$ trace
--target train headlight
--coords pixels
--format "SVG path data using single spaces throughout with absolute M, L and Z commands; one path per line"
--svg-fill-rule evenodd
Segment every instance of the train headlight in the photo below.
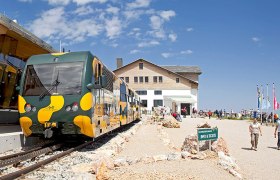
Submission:
M 74 104 L 73 102 L 72 109 L 73 111 L 77 111 L 79 108 L 78 107 L 78 103 L 76 101 Z
M 67 111 L 65 112 L 69 112 L 71 109 L 71 108 L 68 104 L 68 106 L 66 106 L 65 110 Z
M 36 107 L 34 105 L 32 108 L 33 113 L 34 112 L 36 111 Z
M 31 109 L 31 104 L 27 103 L 25 106 L 25 110 L 26 112 L 30 112 L 32 108 Z

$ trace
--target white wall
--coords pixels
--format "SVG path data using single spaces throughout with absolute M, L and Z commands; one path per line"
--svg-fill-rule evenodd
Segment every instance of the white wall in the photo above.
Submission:
M 167 102 L 165 104 L 163 96 L 192 96 L 197 102 L 197 90 L 162 90 L 162 95 L 154 95 L 154 90 L 147 90 L 147 95 L 140 95 L 140 98 L 143 100 L 147 100 L 147 110 L 152 110 L 153 104 L 154 104 L 154 100 L 163 100 L 163 105 L 170 106 L 170 103 L 172 104 L 172 102 Z M 197 108 L 197 103 L 192 104 L 192 108 L 193 107 Z M 178 103 L 177 105 L 180 110 L 180 104 Z M 159 88 L 158 90 L 160 90 Z M 172 108 L 171 106 L 170 108 Z

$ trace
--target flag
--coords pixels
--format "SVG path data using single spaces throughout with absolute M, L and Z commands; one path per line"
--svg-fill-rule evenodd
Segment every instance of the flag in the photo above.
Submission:
M 260 94 L 260 90 L 257 84 L 257 91 L 258 105 L 258 110 L 260 107 L 261 98 Z
M 273 106 L 274 110 L 280 109 L 279 108 L 279 104 L 276 99 L 275 92 L 275 88 L 273 83 L 273 100 L 274 108 Z
M 262 104 L 262 109 L 269 109 L 271 106 L 268 96 L 266 101 L 263 97 Z

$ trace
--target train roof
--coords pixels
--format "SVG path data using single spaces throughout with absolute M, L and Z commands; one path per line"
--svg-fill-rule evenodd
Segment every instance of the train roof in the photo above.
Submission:
M 51 60 L 55 61 L 56 59 L 54 58 L 57 58 L 63 62 L 64 59 L 67 59 L 67 62 L 76 61 L 78 60 L 83 61 L 87 59 L 90 55 L 92 59 L 94 57 L 91 53 L 90 51 L 82 51 L 80 52 L 74 52 L 56 53 L 46 54 L 36 55 L 32 56 L 28 59 L 27 64 L 37 64 L 46 63 L 50 63 L 50 59 Z

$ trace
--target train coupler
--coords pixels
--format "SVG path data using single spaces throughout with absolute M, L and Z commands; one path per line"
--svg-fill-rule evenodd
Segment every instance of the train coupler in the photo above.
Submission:
M 44 137 L 47 138 L 51 138 L 53 135 L 53 130 L 50 128 L 46 129 L 44 131 Z

